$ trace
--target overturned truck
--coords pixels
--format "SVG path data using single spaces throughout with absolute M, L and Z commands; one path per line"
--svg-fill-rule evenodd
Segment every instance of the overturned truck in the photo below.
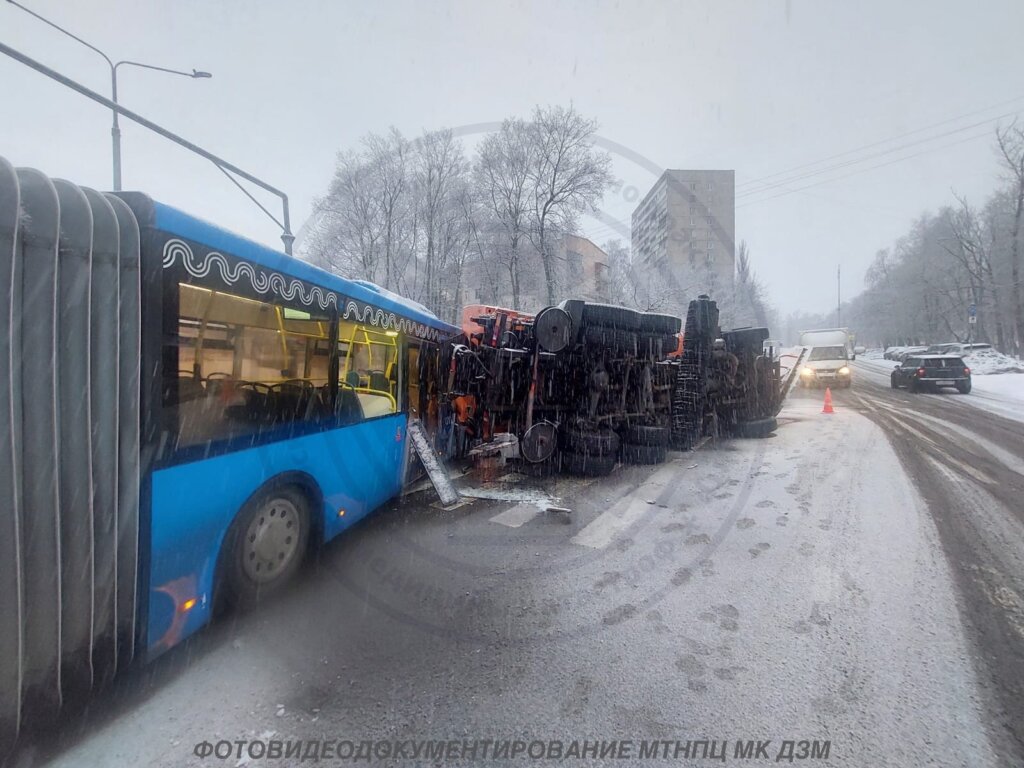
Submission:
M 688 449 L 705 434 L 764 435 L 771 433 L 781 399 L 778 362 L 761 347 L 769 332 L 763 328 L 737 329 L 718 336 L 718 310 L 715 302 L 704 296 L 691 303 L 685 327 L 678 317 L 571 299 L 533 314 L 477 304 L 463 309 L 464 341 L 451 347 L 446 392 L 452 404 L 462 450 L 506 432 L 517 436 L 522 459 L 539 472 L 561 470 L 583 475 L 607 475 L 619 460 L 649 465 L 664 461 L 669 447 Z
M 703 436 L 765 437 L 773 432 L 777 426 L 775 418 L 781 407 L 784 388 L 781 381 L 781 367 L 773 346 L 767 345 L 769 330 L 763 327 L 745 327 L 723 332 L 719 330 L 719 312 L 716 302 L 703 295 L 689 304 L 685 325 L 682 352 L 677 362 L 672 401 L 673 444 L 686 449 Z

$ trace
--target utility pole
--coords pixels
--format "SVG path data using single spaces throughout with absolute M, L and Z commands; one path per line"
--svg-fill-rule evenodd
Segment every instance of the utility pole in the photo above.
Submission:
M 837 327 L 841 327 L 841 265 L 837 265 Z

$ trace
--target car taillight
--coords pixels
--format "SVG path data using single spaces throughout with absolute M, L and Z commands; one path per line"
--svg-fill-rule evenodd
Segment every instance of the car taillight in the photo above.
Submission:
M 916 371 L 918 377 L 924 377 L 926 374 L 926 369 L 922 367 L 922 368 L 917 369 L 917 373 Z
M 964 370 L 964 375 L 970 375 L 971 372 L 969 367 L 965 367 Z

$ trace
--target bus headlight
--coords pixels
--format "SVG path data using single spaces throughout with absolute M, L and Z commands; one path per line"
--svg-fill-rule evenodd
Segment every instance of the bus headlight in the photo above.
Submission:
M 814 369 L 808 367 L 804 367 L 801 371 L 801 376 L 812 377 L 816 375 Z

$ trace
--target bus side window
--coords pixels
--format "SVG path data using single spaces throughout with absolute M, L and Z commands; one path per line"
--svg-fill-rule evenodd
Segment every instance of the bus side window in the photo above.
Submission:
M 399 412 L 402 394 L 398 386 L 399 377 L 398 352 L 400 348 L 400 341 L 397 334 L 349 322 L 342 322 L 339 332 L 339 391 L 346 389 L 354 392 L 361 407 L 363 416 L 366 420 Z
M 179 448 L 278 429 L 283 425 L 331 417 L 328 377 L 331 319 L 302 310 L 185 283 L 179 285 L 179 325 L 166 339 L 168 361 L 177 353 L 177 382 L 165 387 L 165 406 L 177 429 Z M 175 375 L 165 366 L 166 376 Z

